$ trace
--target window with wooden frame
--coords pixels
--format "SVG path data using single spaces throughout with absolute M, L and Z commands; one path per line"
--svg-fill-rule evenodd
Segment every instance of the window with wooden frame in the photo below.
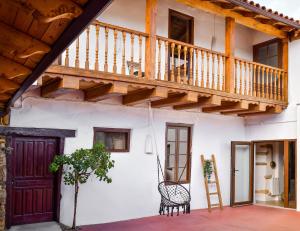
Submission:
M 171 181 L 182 183 L 190 183 L 191 157 L 191 132 L 192 126 L 183 124 L 167 124 L 166 131 L 166 147 L 165 170 L 165 176 L 166 180 Z
M 253 46 L 253 51 L 254 61 L 263 64 L 278 68 L 282 68 L 282 43 L 280 39 L 274 39 L 267 41 Z
M 99 142 L 104 144 L 108 152 L 129 152 L 130 148 L 130 129 L 109 128 L 94 128 L 94 143 Z

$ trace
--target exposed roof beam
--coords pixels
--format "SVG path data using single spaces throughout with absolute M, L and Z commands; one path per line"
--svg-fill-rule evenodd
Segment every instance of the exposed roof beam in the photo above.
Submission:
M 225 103 L 220 106 L 210 107 L 203 108 L 202 111 L 206 113 L 213 113 L 226 111 L 235 110 L 248 109 L 249 107 L 249 102 L 243 100 L 240 102 L 223 102 Z
M 277 114 L 281 113 L 283 109 L 282 108 L 281 106 L 277 105 L 275 106 L 269 107 L 264 111 L 254 112 L 250 112 L 238 113 L 238 117 L 239 116 L 243 117 L 248 116 L 260 115 L 267 114 Z
M 219 96 L 213 95 L 210 97 L 202 97 L 198 98 L 198 102 L 194 103 L 191 103 L 179 105 L 172 107 L 176 110 L 185 110 L 189 109 L 202 107 L 207 106 L 220 106 L 221 104 L 221 97 Z
M 17 83 L 11 80 L 7 79 L 3 76 L 0 76 L 0 93 L 5 93 L 9 91 L 17 89 L 20 85 Z
M 102 84 L 96 87 L 94 87 L 85 91 L 85 100 L 94 102 L 103 100 L 107 99 L 111 97 L 124 95 L 127 94 L 128 90 L 128 84 L 125 84 L 121 82 L 114 82 L 116 83 Z
M 139 89 L 129 93 L 128 94 L 123 96 L 123 104 L 126 105 L 131 106 L 148 101 L 158 100 L 160 99 L 167 98 L 168 96 L 168 92 L 167 88 L 159 87 L 155 87 L 157 88 L 147 89 Z
M 287 32 L 282 31 L 271 25 L 265 24 L 263 24 L 252 18 L 244 17 L 240 14 L 229 9 L 224 9 L 221 7 L 211 2 L 206 1 L 190 0 L 176 0 L 179 2 L 187 5 L 194 8 L 197 8 L 204 11 L 214 14 L 221 15 L 219 16 L 231 17 L 235 19 L 235 21 L 241 24 L 256 30 L 281 38 L 287 38 L 288 36 Z
M 0 117 L 7 112 L 12 105 L 40 76 L 52 63 L 61 53 L 64 50 L 77 38 L 89 23 L 107 7 L 113 0 L 101 0 L 103 1 L 95 0 L 89 0 L 85 5 L 83 9 L 84 12 L 77 18 L 73 20 L 70 24 L 64 31 L 61 35 L 55 42 L 55 44 L 51 47 L 51 51 L 43 57 L 43 58 L 38 64 L 32 72 L 26 79 L 22 84 L 22 86 L 15 92 L 13 96 L 10 100 L 5 106 L 5 111 L 0 109 Z
M 31 72 L 32 71 L 28 68 L 18 63 L 17 63 L 10 59 L 4 57 L 0 55 L 0 65 L 1 67 L 0 72 L 0 76 L 4 76 L 8 79 L 12 79 L 17 77 L 28 76 Z
M 151 106 L 155 108 L 164 107 L 173 106 L 190 103 L 194 103 L 198 101 L 198 94 L 194 92 L 188 92 L 186 93 L 180 93 L 176 94 L 172 93 L 168 98 L 155 101 L 154 100 L 151 104 Z

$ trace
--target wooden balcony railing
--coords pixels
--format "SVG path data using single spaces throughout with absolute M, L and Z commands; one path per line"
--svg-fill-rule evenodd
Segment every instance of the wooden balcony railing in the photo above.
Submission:
M 152 79 L 145 74 L 145 64 L 146 41 L 150 36 L 146 33 L 95 21 L 77 39 L 62 55 L 62 65 L 64 66 L 96 71 L 104 73 L 111 73 L 135 78 L 146 79 Z M 229 76 L 225 76 L 226 55 L 222 53 L 213 51 L 189 44 L 158 36 L 156 36 L 156 61 L 155 80 L 166 86 L 165 82 L 175 83 L 184 86 L 189 86 L 198 87 L 199 91 L 204 88 L 206 92 L 220 91 L 227 93 L 225 89 L 225 83 Z M 259 99 L 267 100 L 268 102 L 277 101 L 287 102 L 287 73 L 282 69 L 272 67 L 238 58 L 235 58 L 234 69 L 234 76 L 229 77 L 234 79 L 234 98 L 244 99 L 249 96 Z
M 285 78 L 287 78 L 287 73 L 282 69 L 272 67 L 258 63 L 235 58 L 235 76 L 234 80 L 235 86 L 234 86 L 236 94 L 251 96 L 269 99 L 274 100 L 278 100 L 282 101 L 287 100 L 284 91 L 286 83 Z
M 139 77 L 143 76 L 145 65 L 145 41 L 148 36 L 146 33 L 136 31 L 96 21 L 92 24 L 91 24 L 63 54 L 62 64 L 69 67 L 84 68 L 88 70 L 93 70 L 125 75 L 135 75 Z
M 223 91 L 225 90 L 225 60 L 226 56 L 223 54 L 189 44 L 166 38 L 157 35 L 157 64 L 156 79 L 161 80 L 175 82 L 182 84 L 186 84 L 211 89 Z

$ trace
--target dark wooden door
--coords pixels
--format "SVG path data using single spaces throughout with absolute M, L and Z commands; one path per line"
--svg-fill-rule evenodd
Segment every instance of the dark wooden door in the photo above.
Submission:
M 56 139 L 52 138 L 20 137 L 15 137 L 12 141 L 11 171 L 11 202 L 10 220 L 12 225 L 20 224 L 33 223 L 47 221 L 51 221 L 55 219 L 55 206 L 56 196 L 55 192 L 56 178 L 53 174 L 49 172 L 49 165 L 58 151 L 58 143 Z

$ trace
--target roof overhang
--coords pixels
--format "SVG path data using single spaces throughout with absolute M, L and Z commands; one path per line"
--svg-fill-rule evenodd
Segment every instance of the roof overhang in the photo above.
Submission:
M 40 76 L 85 28 L 88 24 L 112 2 L 112 0 L 30 0 L 25 1 L 11 0 L 1 2 L 0 9 L 0 109 L 0 116 L 5 115 L 14 103 Z

